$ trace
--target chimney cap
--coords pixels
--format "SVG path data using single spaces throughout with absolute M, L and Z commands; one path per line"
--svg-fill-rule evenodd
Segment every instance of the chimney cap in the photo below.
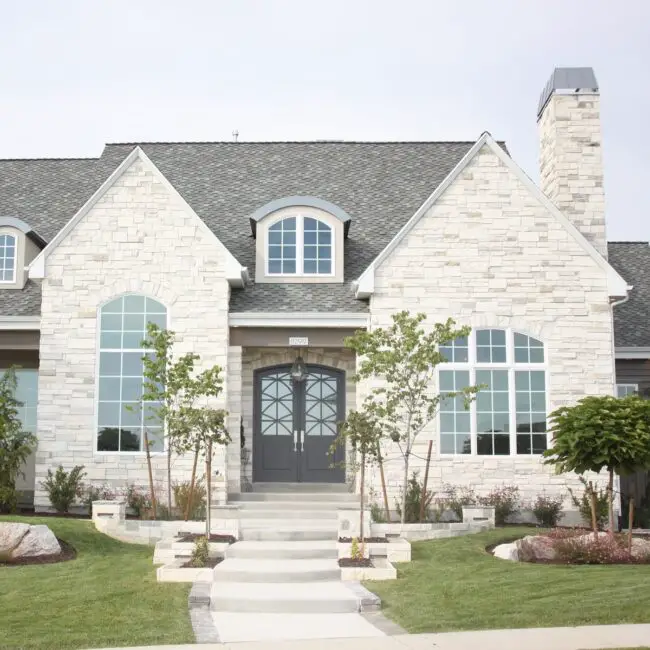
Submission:
M 555 68 L 545 87 L 541 94 L 538 107 L 537 117 L 539 118 L 550 98 L 554 92 L 559 90 L 568 91 L 588 90 L 592 92 L 598 92 L 598 85 L 593 68 L 589 67 L 568 67 L 566 68 Z

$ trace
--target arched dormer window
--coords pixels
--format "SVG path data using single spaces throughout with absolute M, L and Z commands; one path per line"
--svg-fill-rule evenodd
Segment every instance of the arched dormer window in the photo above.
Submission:
M 16 279 L 17 241 L 16 236 L 9 234 L 0 234 L 0 283 L 14 283 Z
M 294 196 L 276 200 L 261 207 L 250 217 L 252 230 L 256 240 L 256 282 L 278 283 L 343 282 L 343 244 L 352 220 L 344 211 L 335 205 L 319 198 L 306 196 Z
M 333 252 L 332 227 L 323 221 L 315 217 L 302 214 L 284 217 L 269 226 L 267 238 L 267 275 L 331 276 L 333 272 Z
M 440 392 L 453 392 L 470 385 L 484 385 L 467 411 L 460 397 L 443 399 L 440 406 L 439 421 L 439 450 L 441 454 L 493 455 L 497 456 L 541 454 L 547 447 L 547 424 L 546 353 L 544 345 L 540 340 L 511 329 L 488 328 L 473 330 L 469 337 L 461 337 L 440 348 L 448 363 L 440 364 L 439 375 Z
M 150 403 L 142 402 L 143 386 L 143 355 L 148 352 L 141 347 L 141 342 L 146 339 L 147 324 L 151 322 L 162 328 L 167 328 L 167 308 L 159 302 L 143 295 L 129 294 L 112 300 L 99 309 L 99 328 L 97 398 L 97 453 L 129 453 L 145 451 L 144 444 L 145 428 L 151 452 L 164 451 L 163 425 L 152 418 Z

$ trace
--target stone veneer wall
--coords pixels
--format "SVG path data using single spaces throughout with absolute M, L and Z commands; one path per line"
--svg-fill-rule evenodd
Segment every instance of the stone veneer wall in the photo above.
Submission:
M 285 348 L 244 348 L 242 355 L 242 382 L 242 392 L 241 403 L 244 423 L 245 445 L 249 452 L 251 460 L 245 470 L 244 478 L 244 482 L 252 483 L 252 462 L 254 370 L 270 366 L 293 363 L 298 353 L 297 349 Z M 300 351 L 306 363 L 320 364 L 346 371 L 346 412 L 355 407 L 356 403 L 356 385 L 352 382 L 351 377 L 355 370 L 355 355 L 348 349 L 339 349 L 312 348 Z M 232 447 L 239 447 L 238 440 Z
M 47 497 L 40 485 L 48 469 L 61 464 L 67 469 L 75 465 L 84 465 L 90 482 L 105 483 L 121 489 L 127 482 L 148 485 L 144 453 L 97 454 L 95 450 L 95 412 L 98 306 L 123 293 L 142 293 L 161 301 L 168 309 L 170 327 L 179 335 L 176 350 L 180 354 L 190 351 L 198 353 L 206 366 L 216 364 L 227 367 L 229 286 L 225 278 L 224 251 L 193 215 L 189 214 L 143 162 L 136 160 L 77 225 L 47 260 L 47 278 L 43 280 L 40 355 L 38 423 L 38 448 L 36 458 L 36 507 L 48 506 Z M 191 458 L 174 458 L 173 475 L 176 480 L 188 477 L 191 467 Z M 166 482 L 166 458 L 164 454 L 153 457 L 155 481 L 161 486 Z
M 598 93 L 582 93 L 576 94 L 553 94 L 539 118 L 541 189 L 601 253 L 607 257 L 607 245 L 605 227 L 605 205 L 603 181 L 602 140 L 599 104 L 600 100 Z
M 550 410 L 589 394 L 613 394 L 614 377 L 612 320 L 605 274 L 562 226 L 529 192 L 513 173 L 507 169 L 487 146 L 482 149 L 375 273 L 375 292 L 370 302 L 372 327 L 389 325 L 391 314 L 402 309 L 426 312 L 430 323 L 453 318 L 461 325 L 516 328 L 542 340 L 546 345 Z M 535 456 L 438 456 L 436 427 L 434 423 L 420 436 L 411 468 L 423 470 L 429 438 L 435 442 L 429 477 L 429 488 L 438 493 L 444 484 L 471 485 L 484 493 L 501 484 L 518 484 L 525 499 L 533 499 L 543 490 L 550 494 L 565 493 L 567 484 L 580 487 L 576 476 L 557 476 Z M 400 453 L 392 444 L 385 449 L 387 478 L 392 508 L 402 482 L 402 465 Z M 371 484 L 380 502 L 379 482 L 376 470 L 371 475 Z M 370 385 L 357 386 L 359 403 Z

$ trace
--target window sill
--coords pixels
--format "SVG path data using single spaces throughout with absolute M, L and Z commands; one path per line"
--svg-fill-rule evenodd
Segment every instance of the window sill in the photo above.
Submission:
M 147 454 L 143 451 L 136 452 L 120 451 L 94 451 L 94 456 L 116 456 L 127 457 L 146 458 Z M 150 457 L 164 457 L 167 455 L 167 451 L 159 451 L 155 452 L 150 452 Z

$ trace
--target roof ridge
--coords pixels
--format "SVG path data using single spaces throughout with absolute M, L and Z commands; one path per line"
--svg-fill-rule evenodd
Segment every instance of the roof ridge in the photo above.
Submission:
M 27 162 L 42 161 L 98 161 L 101 159 L 98 157 L 37 157 L 29 158 L 31 157 L 23 158 L 16 157 L 10 158 L 4 158 L 0 157 L 0 162 L 10 162 L 25 161 Z
M 606 242 L 609 244 L 640 244 L 649 245 L 650 241 L 646 240 L 614 240 Z
M 130 146 L 160 144 L 226 144 L 230 145 L 263 144 L 367 144 L 371 145 L 384 144 L 474 144 L 477 140 L 357 140 L 317 139 L 315 140 L 264 140 L 238 141 L 238 142 L 222 140 L 206 141 L 201 140 L 193 141 L 142 141 L 120 142 L 107 142 L 104 146 Z M 502 140 L 497 142 L 506 142 Z

